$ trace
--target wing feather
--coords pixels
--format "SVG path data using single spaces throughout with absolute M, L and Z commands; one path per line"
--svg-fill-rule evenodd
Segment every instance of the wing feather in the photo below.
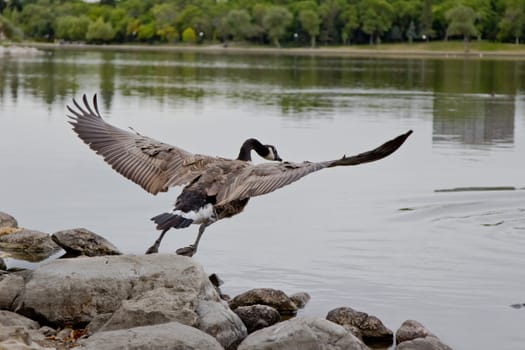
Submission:
M 235 174 L 225 186 L 220 191 L 217 196 L 217 205 L 221 205 L 231 201 L 267 194 L 292 183 L 309 174 L 328 167 L 356 165 L 374 161 L 384 158 L 396 151 L 405 141 L 412 132 L 410 129 L 409 131 L 391 140 L 372 150 L 349 157 L 344 156 L 340 159 L 336 160 L 321 162 L 315 162 L 293 163 L 286 162 L 282 163 L 267 163 L 251 166 L 244 168 L 240 174 Z
M 81 104 L 73 98 L 73 106 L 67 106 L 69 121 L 77 135 L 93 150 L 103 158 L 115 170 L 127 178 L 133 181 L 152 194 L 167 191 L 169 187 L 182 185 L 190 181 L 203 171 L 207 164 L 216 160 L 216 158 L 193 154 L 177 147 L 157 141 L 151 138 L 115 127 L 105 122 L 99 111 L 96 94 L 94 95 L 92 106 L 88 101 L 87 96 L 83 95 Z M 199 167 L 193 164 L 190 168 L 184 165 L 195 158 L 199 158 Z

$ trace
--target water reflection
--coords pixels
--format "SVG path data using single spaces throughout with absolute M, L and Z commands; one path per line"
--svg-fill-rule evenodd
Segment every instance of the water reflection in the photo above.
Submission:
M 524 62 L 508 61 L 411 59 L 404 60 L 383 59 L 276 56 L 256 56 L 219 55 L 187 52 L 181 53 L 74 52 L 50 51 L 45 56 L 14 58 L 8 57 L 0 58 L 0 98 L 3 99 L 7 91 L 16 104 L 20 93 L 32 95 L 49 105 L 80 94 L 79 86 L 89 86 L 101 95 L 105 109 L 110 110 L 115 93 L 118 89 L 124 95 L 157 100 L 160 104 L 168 100 L 178 103 L 205 104 L 205 98 L 225 98 L 232 103 L 249 100 L 255 103 L 280 108 L 283 115 L 302 116 L 306 113 L 329 114 L 336 109 L 352 109 L 356 102 L 374 106 L 378 90 L 382 93 L 392 107 L 389 112 L 395 115 L 400 103 L 408 101 L 411 93 L 428 92 L 432 101 L 431 112 L 433 119 L 433 143 L 438 144 L 455 142 L 466 145 L 513 145 L 515 114 L 514 101 L 525 81 Z M 377 92 L 368 97 L 362 93 L 371 90 Z
M 500 146 L 512 145 L 514 141 L 515 107 L 514 96 L 500 95 L 467 95 L 463 94 L 459 96 L 437 96 L 434 100 L 433 137 L 434 143 L 443 143 L 460 142 L 467 145 L 485 145 L 496 144 Z

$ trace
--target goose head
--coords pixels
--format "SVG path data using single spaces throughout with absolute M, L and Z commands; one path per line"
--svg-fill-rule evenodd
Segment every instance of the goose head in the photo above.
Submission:
M 272 145 L 264 145 L 268 153 L 265 155 L 258 154 L 260 155 L 265 159 L 273 161 L 282 161 L 282 160 L 279 156 L 276 148 Z
M 246 140 L 241 147 L 238 158 L 236 159 L 246 161 L 251 161 L 251 150 L 255 150 L 259 156 L 265 159 L 273 161 L 282 161 L 282 159 L 280 158 L 276 148 L 272 145 L 265 145 L 256 139 L 252 138 Z

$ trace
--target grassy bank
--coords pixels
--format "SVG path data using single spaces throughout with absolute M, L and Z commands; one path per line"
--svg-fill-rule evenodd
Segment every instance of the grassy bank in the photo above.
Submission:
M 483 41 L 472 41 L 469 45 L 469 53 L 464 53 L 464 45 L 462 41 L 443 41 L 439 42 L 404 43 L 371 45 L 331 46 L 322 46 L 315 48 L 277 48 L 266 46 L 256 46 L 231 43 L 226 47 L 220 44 L 210 45 L 142 45 L 117 44 L 105 45 L 71 44 L 37 43 L 28 42 L 15 45 L 28 46 L 43 49 L 80 49 L 103 50 L 139 51 L 180 51 L 203 52 L 222 54 L 232 53 L 245 54 L 311 55 L 332 56 L 409 57 L 478 58 L 494 58 L 525 59 L 525 45 L 519 45 L 503 43 L 494 43 Z

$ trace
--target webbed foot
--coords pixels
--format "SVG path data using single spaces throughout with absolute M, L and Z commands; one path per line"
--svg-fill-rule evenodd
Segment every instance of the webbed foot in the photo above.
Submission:
M 154 246 L 149 247 L 145 253 L 146 255 L 151 254 L 158 253 L 158 247 L 156 245 L 152 245 Z

